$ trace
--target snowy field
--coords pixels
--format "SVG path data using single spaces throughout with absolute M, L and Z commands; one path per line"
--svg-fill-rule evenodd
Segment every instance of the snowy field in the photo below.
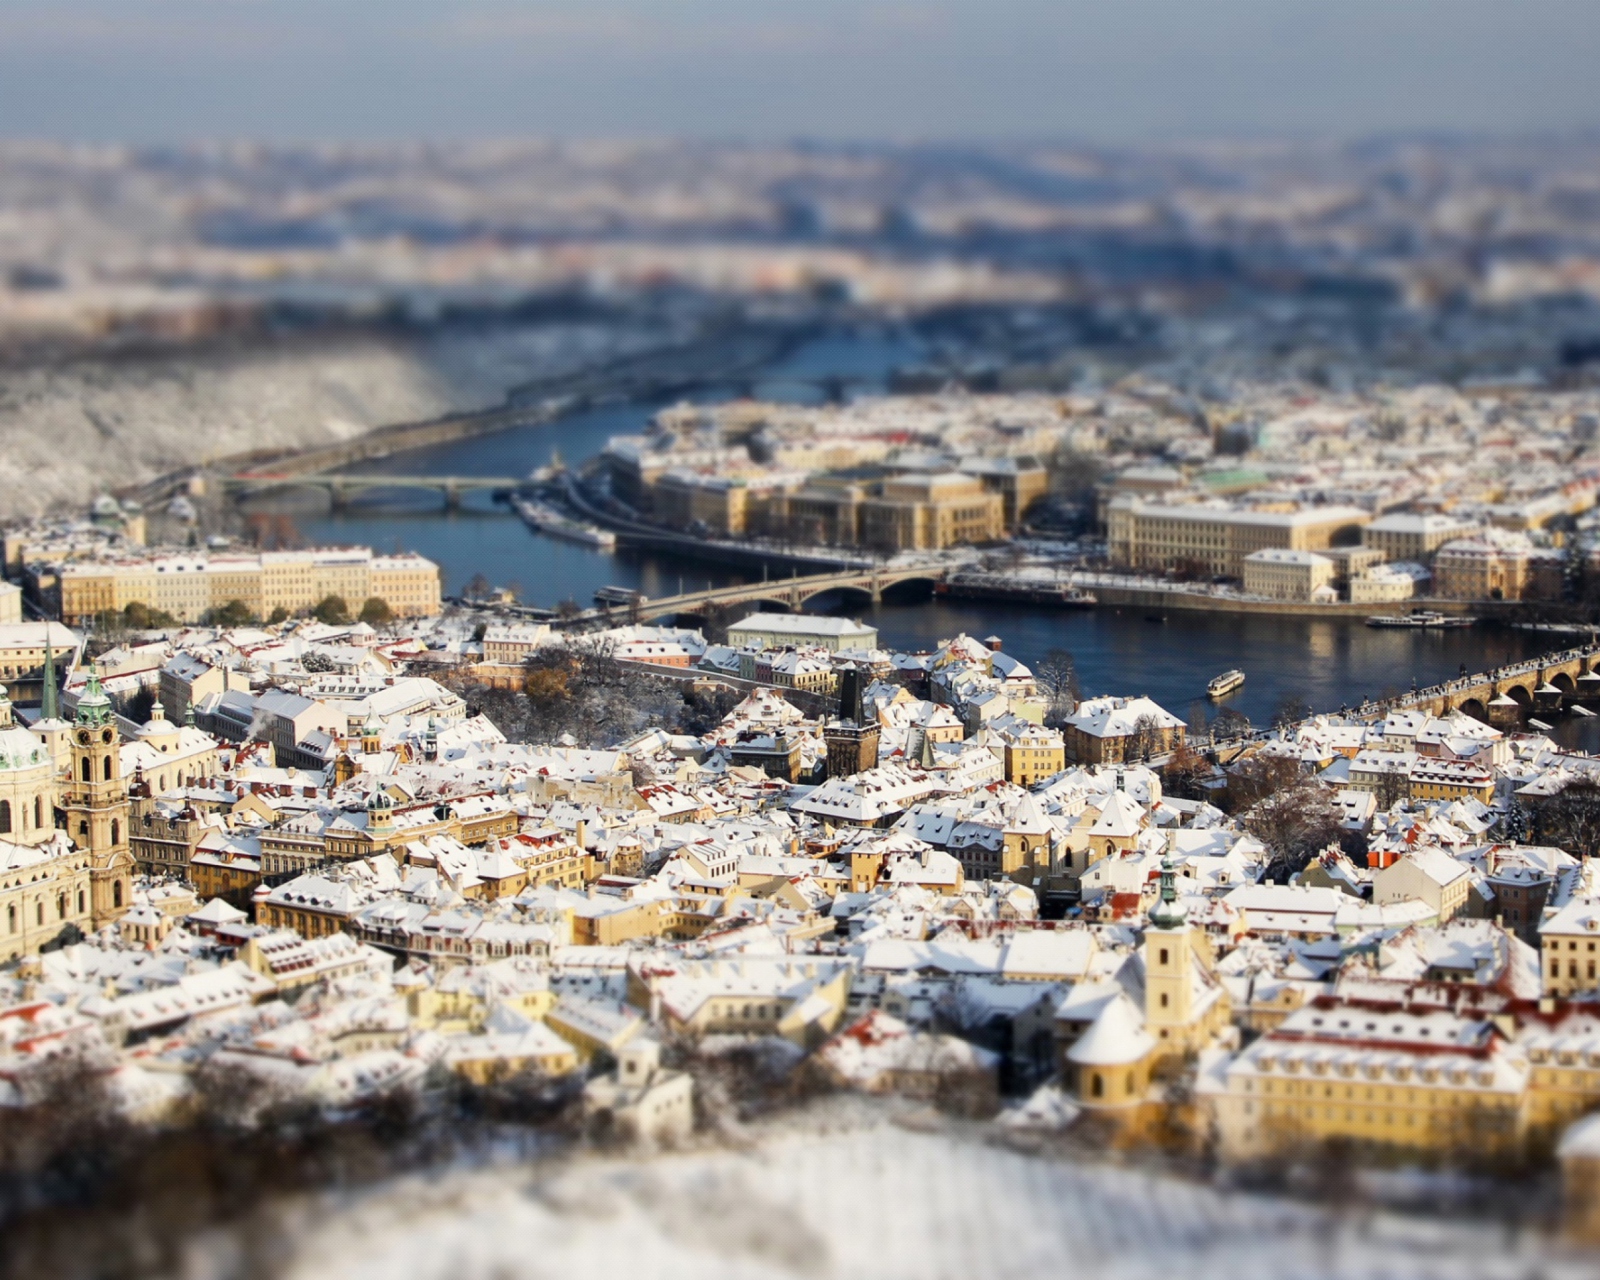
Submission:
M 1318 1277 L 1559 1280 L 1600 1275 L 1600 1260 L 1517 1247 L 1498 1233 L 1390 1218 L 1340 1219 L 1285 1202 L 1237 1196 L 1137 1172 L 1031 1157 L 960 1134 L 911 1131 L 880 1118 L 832 1114 L 832 1123 L 790 1124 L 758 1134 L 743 1150 L 705 1149 L 632 1160 L 588 1156 L 537 1171 L 524 1168 L 404 1180 L 314 1224 L 299 1224 L 289 1274 L 300 1280 L 464 1280 L 533 1277 L 723 1278 L 838 1277 L 933 1280 L 979 1277 L 1276 1280 Z
M 256 448 L 306 447 L 337 442 L 378 427 L 499 405 L 509 388 L 531 379 L 569 373 L 662 344 L 663 332 L 621 325 L 545 324 L 450 329 L 409 338 L 348 334 L 134 359 L 86 359 L 23 369 L 0 366 L 0 516 L 35 515 L 64 503 L 82 503 L 106 488 L 148 479 L 177 468 Z

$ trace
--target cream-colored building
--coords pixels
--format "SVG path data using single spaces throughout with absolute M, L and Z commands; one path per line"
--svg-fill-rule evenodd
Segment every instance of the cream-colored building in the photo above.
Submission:
M 1115 566 L 1144 571 L 1189 568 L 1217 576 L 1243 578 L 1245 559 L 1253 553 L 1270 548 L 1314 551 L 1358 541 L 1361 529 L 1371 518 L 1368 512 L 1355 507 L 1327 506 L 1288 511 L 1256 510 L 1206 504 L 1161 504 L 1144 502 L 1134 496 L 1119 496 L 1108 506 L 1108 556 Z
M 44 946 L 95 930 L 120 918 L 131 907 L 134 864 L 129 848 L 129 808 L 125 781 L 120 768 L 121 740 L 106 696 L 94 675 L 80 700 L 70 738 L 70 773 L 58 777 L 50 752 L 37 735 L 12 723 L 10 702 L 0 697 L 0 963 L 38 952 Z M 56 827 L 56 808 L 66 809 L 66 831 Z
M 1377 517 L 1362 529 L 1362 543 L 1381 552 L 1384 560 L 1392 562 L 1404 561 L 1429 564 L 1437 550 L 1448 542 L 1469 535 L 1478 527 L 1472 523 L 1436 513 L 1414 513 L 1396 512 Z
M 1370 568 L 1359 575 L 1350 579 L 1348 586 L 1349 598 L 1352 603 L 1365 604 L 1394 603 L 1409 600 L 1415 596 L 1418 583 L 1416 578 L 1409 574 L 1386 565 L 1378 565 Z
M 1321 599 L 1337 599 L 1337 594 L 1332 585 L 1336 570 L 1335 561 L 1311 551 L 1279 548 L 1268 548 L 1251 554 L 1245 558 L 1243 566 L 1243 586 L 1247 593 L 1272 599 L 1305 603 Z
M 291 615 L 313 607 L 328 596 L 342 597 L 353 614 L 370 598 L 383 599 L 397 616 L 432 616 L 440 610 L 441 589 L 438 565 L 418 555 L 378 556 L 365 547 L 220 555 L 186 554 L 148 559 L 71 561 L 37 576 L 56 579 L 57 611 L 68 624 L 87 622 L 106 611 L 122 611 L 135 602 L 171 615 L 181 622 L 198 622 L 208 610 L 238 602 L 255 618 L 268 618 L 279 609 Z
M 953 545 L 979 543 L 999 538 L 1005 533 L 1005 501 L 1001 494 L 988 491 L 980 478 L 951 472 L 931 475 L 905 475 L 883 482 L 880 494 L 862 503 L 860 541 L 865 545 L 888 551 L 944 549 Z
M 1460 1016 L 1436 1005 L 1382 1007 L 1370 1000 L 1351 1005 L 1325 995 L 1289 1015 L 1280 1026 L 1201 1077 L 1199 1092 L 1211 1109 L 1221 1154 L 1232 1161 L 1259 1158 L 1332 1140 L 1403 1150 L 1465 1153 L 1478 1157 L 1515 1152 L 1521 1142 L 1528 1069 L 1526 1058 L 1489 1021 Z
M 1024 480 L 1007 488 L 1002 482 L 956 472 L 934 474 L 906 474 L 875 482 L 842 477 L 816 476 L 795 491 L 770 494 L 759 522 L 768 532 L 797 541 L 825 545 L 866 546 L 888 551 L 942 549 L 953 545 L 986 542 L 1005 534 L 1007 504 L 1029 499 L 1030 486 Z
M 1532 546 L 1525 536 L 1496 529 L 1444 544 L 1434 558 L 1434 594 L 1444 599 L 1471 600 L 1560 600 L 1565 587 L 1565 560 L 1558 551 Z
M 549 642 L 552 633 L 548 623 L 497 623 L 489 623 L 483 636 L 484 662 L 493 664 L 520 665 L 533 652 Z
M 1437 848 L 1422 848 L 1408 853 L 1376 873 L 1373 879 L 1373 901 L 1380 905 L 1416 900 L 1423 901 L 1436 912 L 1438 923 L 1443 924 L 1456 917 L 1466 908 L 1472 880 L 1471 868 Z
M 15 701 L 23 705 L 42 700 L 45 662 L 48 650 L 53 655 L 56 672 L 64 672 L 74 663 L 81 638 L 79 634 L 56 622 L 21 622 L 0 626 L 0 676 Z
M 1566 997 L 1600 991 L 1600 899 L 1580 898 L 1569 903 L 1541 924 L 1539 930 L 1544 993 L 1549 996 Z
M 38 952 L 42 946 L 93 928 L 90 855 L 86 848 L 75 848 L 70 838 L 56 827 L 55 814 L 59 785 L 51 754 L 39 737 L 13 722 L 10 702 L 0 695 L 0 963 Z

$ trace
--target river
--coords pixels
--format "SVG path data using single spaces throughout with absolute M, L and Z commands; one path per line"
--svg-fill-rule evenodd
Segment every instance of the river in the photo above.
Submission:
M 1562 640 L 1499 627 L 1428 631 L 1366 628 L 1359 620 L 1170 612 L 1157 624 L 1142 609 L 1042 610 L 1020 606 L 923 601 L 848 606 L 824 595 L 812 603 L 819 611 L 852 613 L 877 626 L 885 646 L 923 650 L 962 631 L 981 637 L 996 633 L 1025 662 L 1059 647 L 1073 654 L 1085 693 L 1146 694 L 1186 719 L 1199 709 L 1213 716 L 1218 706 L 1203 696 L 1206 680 L 1236 666 L 1247 673 L 1246 684 L 1223 703 L 1262 723 L 1289 694 L 1322 711 L 1454 676 L 1464 664 L 1472 672 L 1562 646 Z M 437 495 L 388 491 L 334 514 L 318 496 L 302 492 L 273 498 L 271 508 L 291 516 L 306 542 L 415 550 L 441 563 L 447 594 L 480 573 L 495 584 L 515 586 L 521 599 L 548 607 L 568 598 L 587 604 L 598 587 L 613 583 L 656 596 L 746 580 L 740 571 L 639 551 L 605 552 L 542 536 L 484 496 L 470 496 L 458 512 L 442 512 Z M 554 423 L 469 439 L 352 466 L 362 474 L 521 475 L 559 456 L 572 465 L 596 454 L 610 436 L 640 431 L 658 405 L 620 404 L 579 412 Z M 822 399 L 817 379 L 846 376 L 859 391 L 881 390 L 891 370 L 918 357 L 919 346 L 908 336 L 878 334 L 820 338 L 765 370 L 752 386 L 757 397 L 809 403 Z M 1600 750 L 1600 721 L 1562 720 L 1556 736 L 1568 745 Z M 714 388 L 695 398 L 716 401 L 736 394 L 732 388 Z

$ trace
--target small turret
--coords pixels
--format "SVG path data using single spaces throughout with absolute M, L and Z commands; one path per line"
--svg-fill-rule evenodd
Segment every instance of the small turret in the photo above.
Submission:
M 1159 898 L 1149 911 L 1149 919 L 1152 926 L 1159 929 L 1182 929 L 1187 923 L 1187 910 L 1179 900 L 1175 885 L 1175 869 L 1171 858 L 1168 854 L 1162 860 Z
M 375 712 L 370 712 L 362 728 L 361 748 L 363 753 L 371 755 L 380 753 L 382 749 L 381 738 L 382 726 Z
M 100 727 L 110 722 L 112 711 L 112 703 L 102 688 L 97 667 L 92 667 L 85 692 L 78 702 L 75 717 L 77 725 L 88 727 Z
M 382 786 L 378 786 L 367 801 L 368 823 L 368 831 L 371 836 L 382 838 L 391 835 L 393 831 L 393 816 L 394 802 Z

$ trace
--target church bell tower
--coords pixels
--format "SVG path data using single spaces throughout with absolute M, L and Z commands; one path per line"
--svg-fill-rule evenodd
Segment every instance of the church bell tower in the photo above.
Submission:
M 120 735 L 97 672 L 92 670 L 87 687 L 78 703 L 71 738 L 71 777 L 64 794 L 68 833 L 78 848 L 89 853 L 91 877 L 91 925 L 97 929 L 120 918 L 130 907 L 134 866 L 128 843 L 129 798 L 120 765 Z
M 1190 921 L 1176 891 L 1174 866 L 1169 856 L 1162 861 L 1159 898 L 1150 910 L 1143 940 L 1146 995 L 1146 1025 L 1168 1049 L 1181 1051 L 1194 1018 L 1194 954 Z

